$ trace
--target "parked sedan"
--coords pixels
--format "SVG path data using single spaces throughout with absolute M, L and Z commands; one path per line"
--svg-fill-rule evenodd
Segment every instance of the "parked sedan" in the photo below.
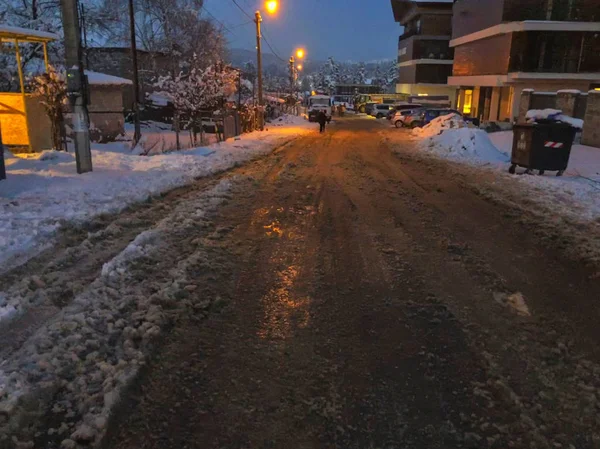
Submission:
M 388 104 L 376 104 L 369 115 L 370 115 L 379 119 L 386 117 L 390 110 L 392 106 Z
M 392 106 L 392 108 L 388 114 L 387 117 L 388 120 L 392 120 L 397 113 L 401 111 L 410 110 L 412 110 L 423 107 L 419 104 L 405 103 L 401 103 L 403 104 L 397 104 Z

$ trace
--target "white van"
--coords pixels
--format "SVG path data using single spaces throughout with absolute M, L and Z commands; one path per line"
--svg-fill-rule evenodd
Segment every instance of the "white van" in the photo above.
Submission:
M 309 97 L 308 108 L 308 117 L 310 122 L 315 122 L 317 115 L 320 111 L 325 111 L 327 118 L 328 122 L 331 121 L 332 115 L 332 100 L 330 96 L 322 95 L 316 95 Z

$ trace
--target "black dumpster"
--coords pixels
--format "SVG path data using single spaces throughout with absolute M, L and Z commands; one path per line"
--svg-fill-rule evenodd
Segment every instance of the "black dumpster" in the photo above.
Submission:
M 577 129 L 568 124 L 556 122 L 544 122 L 546 123 L 524 124 L 515 125 L 513 129 L 514 135 L 512 150 L 511 164 L 509 172 L 514 174 L 517 166 L 526 167 L 526 173 L 531 173 L 532 169 L 539 170 L 539 174 L 543 175 L 545 171 L 557 171 L 557 176 L 561 176 L 567 168 L 574 139 Z

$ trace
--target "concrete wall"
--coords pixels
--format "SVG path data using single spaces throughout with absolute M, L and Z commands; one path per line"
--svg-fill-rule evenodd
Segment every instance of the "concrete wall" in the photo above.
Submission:
M 584 127 L 582 137 L 582 144 L 600 148 L 600 91 L 590 91 L 588 97 L 586 113 L 584 121 Z

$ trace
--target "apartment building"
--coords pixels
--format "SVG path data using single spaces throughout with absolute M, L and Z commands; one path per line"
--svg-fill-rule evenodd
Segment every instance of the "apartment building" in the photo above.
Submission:
M 555 91 L 567 89 L 575 89 L 586 92 L 591 89 L 600 88 L 600 0 L 455 0 L 453 11 L 451 48 L 455 51 L 452 75 L 448 80 L 449 84 L 458 88 L 457 106 L 461 111 L 484 121 L 509 121 L 518 115 L 519 98 L 523 89 L 530 88 L 540 91 Z
M 452 75 L 453 57 L 454 50 L 449 45 L 452 33 L 452 12 L 453 0 L 428 1 L 424 0 L 391 0 L 395 20 L 402 26 L 404 30 L 398 41 L 398 61 L 399 79 L 395 92 L 416 96 L 447 96 L 453 103 L 456 97 L 457 86 L 448 86 L 448 77 Z

